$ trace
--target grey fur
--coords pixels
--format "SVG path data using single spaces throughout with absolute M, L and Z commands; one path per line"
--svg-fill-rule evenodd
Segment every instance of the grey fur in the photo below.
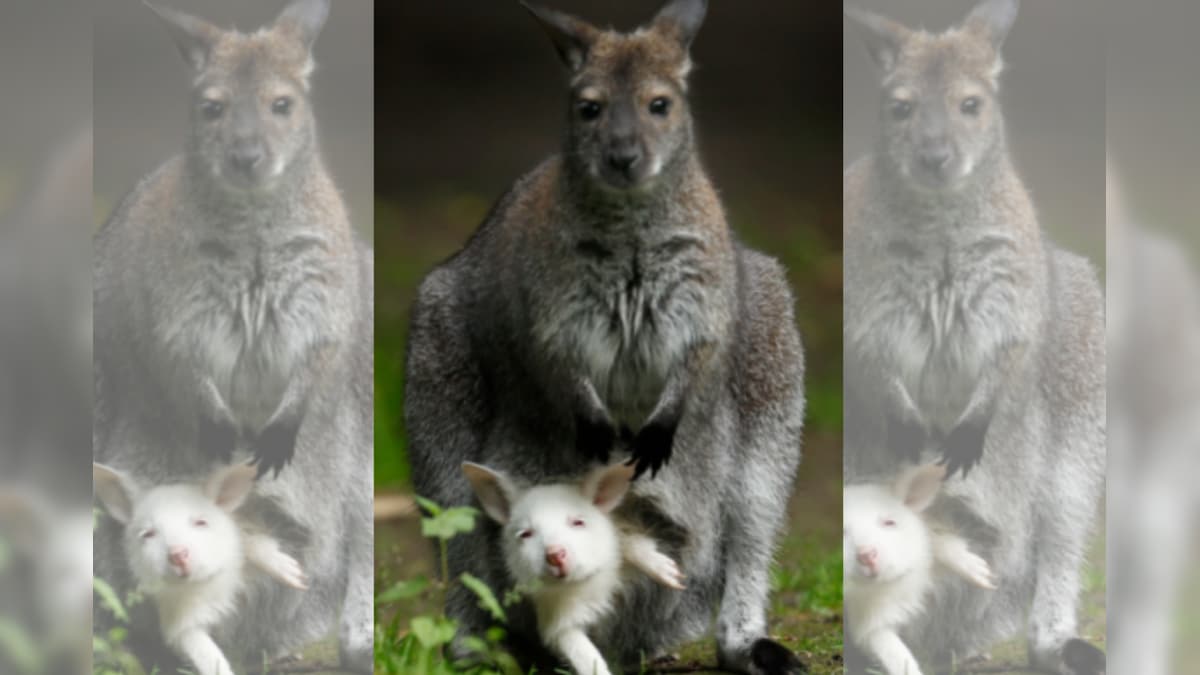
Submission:
M 1030 660 L 1037 669 L 1060 672 L 1062 646 L 1075 635 L 1081 570 L 1104 483 L 1105 455 L 1104 300 L 1091 264 L 1048 243 L 1038 224 L 1030 198 L 1010 161 L 998 99 L 999 47 L 1016 12 L 1016 0 L 984 0 L 960 27 L 938 34 L 914 31 L 860 9 L 847 14 L 866 29 L 873 57 L 881 67 L 883 130 L 877 152 L 850 165 L 844 176 L 846 411 L 845 475 L 850 482 L 893 474 L 903 463 L 887 421 L 923 432 L 917 454 L 948 453 L 953 467 L 971 468 L 976 458 L 955 444 L 955 430 L 983 428 L 982 462 L 963 478 L 949 479 L 937 512 L 958 525 L 997 573 L 999 591 L 985 592 L 954 581 L 939 591 L 923 624 L 913 629 L 908 642 L 941 663 L 975 656 L 1018 631 L 1028 613 Z
M 565 50 L 573 97 L 564 151 L 516 182 L 461 251 L 430 273 L 421 284 L 410 325 L 405 411 L 416 492 L 445 504 L 472 504 L 472 491 L 458 468 L 463 461 L 486 463 L 529 485 L 582 474 L 593 458 L 573 442 L 582 426 L 630 429 L 635 452 L 648 427 L 674 433 L 672 462 L 656 478 L 637 480 L 623 510 L 648 530 L 688 576 L 688 590 L 677 593 L 646 582 L 633 585 L 610 632 L 594 636 L 599 647 L 627 664 L 663 653 L 710 630 L 715 606 L 719 654 L 726 667 L 751 672 L 756 641 L 765 641 L 769 565 L 798 463 L 803 412 L 803 360 L 790 291 L 779 263 L 734 242 L 718 198 L 699 161 L 685 95 L 689 34 L 680 18 L 697 21 L 704 4 L 692 0 L 670 3 L 648 28 L 631 34 L 604 31 L 544 10 L 534 12 L 587 37 L 580 64 Z M 491 524 L 474 534 L 451 541 L 451 571 L 469 570 L 500 590 L 511 587 Z M 449 598 L 449 611 L 469 631 L 480 632 L 489 622 L 472 597 L 463 592 Z M 613 173 L 603 168 L 608 152 L 629 147 L 661 171 Z M 671 100 L 670 113 L 656 117 L 634 93 L 654 81 Z M 513 640 L 537 644 L 529 608 L 518 608 L 512 618 Z M 605 111 L 592 120 L 582 118 L 578 105 L 588 97 L 601 99 Z M 537 661 L 536 646 L 523 655 Z
M 202 477 L 218 459 L 197 448 L 203 420 L 227 424 L 234 432 L 228 450 L 239 456 L 260 453 L 251 441 L 263 430 L 285 422 L 295 435 L 293 461 L 272 479 L 262 480 L 245 512 L 278 538 L 310 575 L 311 591 L 288 596 L 269 584 L 252 587 L 244 609 L 217 637 L 224 646 L 258 661 L 262 650 L 276 657 L 329 634 L 340 617 L 339 636 L 343 665 L 367 673 L 372 668 L 373 556 L 373 255 L 355 234 L 340 195 L 320 156 L 308 93 L 312 42 L 328 10 L 328 0 L 293 0 L 270 27 L 246 36 L 170 10 L 157 8 L 193 69 L 192 131 L 184 154 L 163 164 L 127 195 L 94 239 L 95 457 L 153 485 Z M 97 574 L 125 590 L 130 581 L 112 523 L 103 522 L 95 537 Z M 220 114 L 212 115 L 212 99 L 220 103 Z

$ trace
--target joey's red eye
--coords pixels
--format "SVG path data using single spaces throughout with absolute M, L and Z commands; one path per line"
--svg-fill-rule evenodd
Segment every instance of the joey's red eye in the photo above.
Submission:
M 140 536 L 143 540 L 147 540 L 152 538 L 156 536 L 156 532 L 153 528 L 142 531 Z
M 533 534 L 533 529 L 523 529 L 518 534 L 519 539 L 529 539 Z
M 570 526 L 574 528 L 581 528 L 585 526 L 584 520 L 580 518 L 572 518 L 570 521 Z
M 201 518 L 199 518 L 194 521 L 194 525 L 197 527 L 208 527 L 208 520 Z

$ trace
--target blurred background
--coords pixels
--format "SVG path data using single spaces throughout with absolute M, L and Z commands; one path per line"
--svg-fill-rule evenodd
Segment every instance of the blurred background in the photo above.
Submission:
M 743 241 L 780 259 L 788 268 L 808 361 L 805 454 L 791 506 L 791 525 L 777 567 L 772 627 L 787 643 L 811 655 L 818 672 L 830 672 L 841 645 L 840 611 L 841 233 L 837 96 L 840 79 L 829 57 L 838 49 L 840 13 L 834 3 L 756 3 L 716 0 L 694 44 L 690 95 L 703 160 L 722 196 L 734 231 Z M 402 410 L 405 331 L 414 291 L 422 276 L 465 243 L 494 201 L 520 176 L 559 148 L 567 111 L 566 74 L 544 32 L 516 1 L 444 0 L 440 2 L 390 2 L 377 5 L 377 106 L 376 257 L 377 263 L 376 408 L 377 508 L 409 493 Z M 421 540 L 417 519 L 411 515 L 377 523 L 377 587 L 385 587 L 428 570 L 432 547 Z M 655 0 L 549 0 L 544 4 L 601 24 L 629 30 L 651 18 L 663 4 Z M 699 662 L 716 663 L 710 651 L 695 654 Z
M 1105 225 L 1105 35 L 1107 16 L 1092 3 L 1080 0 L 1069 2 L 1023 2 L 1002 49 L 1004 69 L 1000 77 L 1000 101 L 1005 117 L 1008 146 L 1016 167 L 1032 197 L 1042 227 L 1056 244 L 1088 257 L 1103 276 L 1106 264 Z M 843 166 L 872 151 L 880 133 L 881 98 L 879 72 L 869 55 L 858 27 L 845 20 L 843 31 Z M 961 22 L 978 2 L 974 0 L 857 0 L 854 4 L 882 14 L 912 28 L 938 32 Z M 1107 633 L 1106 597 L 1107 593 L 1106 542 L 1101 520 L 1083 574 L 1080 634 L 1103 647 Z M 991 650 L 992 661 L 980 667 L 994 673 L 1025 673 L 1019 666 L 1027 661 L 1023 638 Z M 1110 672 L 1145 672 L 1115 669 Z

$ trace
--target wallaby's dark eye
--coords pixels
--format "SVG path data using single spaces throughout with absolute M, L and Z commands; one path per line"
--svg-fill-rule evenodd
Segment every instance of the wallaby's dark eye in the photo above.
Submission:
M 961 103 L 960 108 L 964 114 L 974 116 L 978 114 L 982 103 L 980 98 L 975 96 L 966 97 Z
M 653 114 L 659 116 L 666 116 L 670 110 L 671 104 L 670 98 L 662 97 L 657 97 L 650 102 L 649 111 Z
M 894 99 L 888 104 L 889 111 L 893 119 L 900 120 L 908 119 L 911 115 L 913 108 L 913 104 L 909 101 L 898 99 Z
M 581 100 L 577 105 L 581 118 L 585 120 L 594 120 L 599 116 L 603 106 L 598 102 L 590 100 Z
M 201 104 L 201 111 L 206 120 L 214 120 L 220 117 L 225 108 L 224 102 L 212 99 L 204 99 Z
M 293 102 L 291 98 L 284 96 L 275 99 L 272 104 L 272 111 L 274 114 L 283 116 L 289 114 L 291 110 Z

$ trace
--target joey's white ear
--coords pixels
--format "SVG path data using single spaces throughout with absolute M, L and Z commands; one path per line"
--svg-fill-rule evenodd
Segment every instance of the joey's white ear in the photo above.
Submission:
M 872 59 L 883 72 L 889 72 L 895 67 L 900 52 L 911 34 L 910 30 L 897 22 L 878 14 L 855 7 L 846 6 L 843 14 L 860 27 L 862 35 Z
M 250 464 L 236 464 L 216 470 L 207 480 L 204 487 L 204 494 L 213 500 L 216 505 L 225 511 L 231 513 L 237 510 L 244 502 L 254 487 L 257 475 L 257 468 Z
M 636 469 L 635 465 L 621 463 L 598 468 L 588 474 L 584 479 L 581 486 L 581 490 L 584 496 L 591 500 L 602 512 L 610 512 L 616 508 L 627 494 Z
M 511 516 L 512 505 L 516 498 L 517 492 L 510 480 L 503 474 L 487 467 L 470 462 L 463 462 L 462 468 L 485 512 L 496 522 L 500 524 L 506 524 Z
M 222 32 L 220 28 L 206 21 L 172 8 L 160 6 L 144 0 L 145 4 L 162 20 L 185 60 L 194 70 L 199 71 L 206 67 L 213 47 Z
M 93 462 L 93 481 L 95 498 L 99 500 L 106 510 L 114 519 L 123 524 L 128 523 L 132 515 L 133 505 L 137 499 L 138 491 L 132 479 L 123 473 L 105 465 Z
M 930 464 L 909 468 L 902 472 L 894 484 L 894 494 L 902 500 L 913 511 L 920 512 L 929 507 L 935 499 L 945 477 L 946 469 L 944 465 L 936 464 Z

